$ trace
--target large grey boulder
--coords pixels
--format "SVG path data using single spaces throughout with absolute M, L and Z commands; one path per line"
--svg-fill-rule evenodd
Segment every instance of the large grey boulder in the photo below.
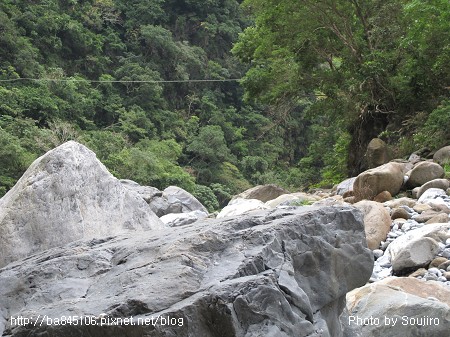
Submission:
M 121 179 L 120 181 L 124 187 L 135 192 L 147 202 L 154 213 L 159 217 L 169 214 L 174 213 L 182 213 L 182 206 L 181 202 L 177 202 L 169 203 L 167 199 L 160 190 L 154 187 L 148 186 L 143 186 L 131 180 L 127 179 Z
M 262 211 L 251 216 L 201 221 L 186 226 L 172 227 L 159 231 L 144 231 L 137 235 L 127 234 L 95 240 L 80 241 L 46 251 L 8 265 L 0 271 L 0 335 L 12 337 L 25 336 L 169 336 L 173 337 L 204 336 L 212 337 L 227 336 L 247 337 L 268 336 L 316 337 L 323 336 L 341 337 L 342 333 L 339 317 L 345 305 L 345 296 L 347 292 L 366 283 L 372 272 L 373 256 L 366 246 L 361 213 L 352 207 L 329 207 L 309 210 L 298 209 Z M 46 323 L 64 316 L 91 319 L 97 324 L 59 325 Z M 108 319 L 128 319 L 128 325 L 99 326 Z M 19 326 L 17 317 L 28 318 L 33 324 L 39 316 L 38 324 Z
M 447 193 L 443 189 L 435 188 L 430 188 L 425 191 L 422 194 L 418 200 L 419 203 L 429 204 L 432 203 L 440 203 L 444 204 L 446 199 L 448 199 Z
M 152 211 L 145 201 L 136 194 L 124 188 L 120 182 L 109 173 L 103 164 L 98 161 L 94 153 L 81 144 L 70 141 L 50 151 L 35 161 L 16 184 L 0 201 L 0 267 L 31 254 L 78 240 L 110 236 L 130 231 L 160 228 L 163 224 Z
M 198 210 L 208 214 L 208 211 L 205 206 L 204 206 L 191 194 L 185 190 L 179 187 L 175 186 L 168 186 L 163 192 L 163 196 L 168 202 L 171 207 L 181 207 L 180 213 L 187 213 Z
M 347 296 L 347 304 L 348 314 L 342 322 L 345 329 L 353 332 L 348 337 L 365 337 L 374 336 L 395 337 L 399 336 L 418 337 L 432 336 L 437 337 L 447 337 L 450 330 L 450 309 L 449 298 L 450 292 L 447 287 L 435 282 L 423 282 L 413 278 L 399 278 L 391 277 L 384 280 L 370 284 L 352 291 Z
M 449 237 L 450 239 L 450 223 L 433 223 L 410 231 L 392 241 L 386 250 L 385 255 L 389 256 L 392 264 L 393 271 L 396 273 L 401 273 L 427 266 L 436 256 L 439 249 L 439 243 L 444 244 Z

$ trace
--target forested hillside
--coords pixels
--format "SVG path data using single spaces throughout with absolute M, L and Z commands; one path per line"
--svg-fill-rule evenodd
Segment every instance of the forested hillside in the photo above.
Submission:
M 243 61 L 252 65 L 243 81 L 247 98 L 270 105 L 278 116 L 295 116 L 308 100 L 305 116 L 313 126 L 309 129 L 313 134 L 306 156 L 301 159 L 299 164 L 302 172 L 306 173 L 313 167 L 323 167 L 322 178 L 331 182 L 345 170 L 350 175 L 356 175 L 364 169 L 363 157 L 367 146 L 372 138 L 381 137 L 391 145 L 395 156 L 404 156 L 427 145 L 431 150 L 450 143 L 450 2 L 446 0 L 423 1 L 419 0 L 318 0 L 283 1 L 271 0 L 244 0 L 243 7 L 255 16 L 255 24 L 247 28 L 234 48 L 234 52 Z
M 422 146 L 436 147 L 449 142 L 450 116 L 449 98 L 450 75 L 450 6 L 448 0 L 418 1 L 286 1 L 264 0 L 178 0 L 1 0 L 0 5 L 0 196 L 12 187 L 31 162 L 46 151 L 70 139 L 80 142 L 91 148 L 114 175 L 160 188 L 175 184 L 193 193 L 212 211 L 232 195 L 254 184 L 276 183 L 293 189 L 332 184 L 361 169 L 360 160 L 368 140 L 379 135 L 393 145 L 398 157 Z

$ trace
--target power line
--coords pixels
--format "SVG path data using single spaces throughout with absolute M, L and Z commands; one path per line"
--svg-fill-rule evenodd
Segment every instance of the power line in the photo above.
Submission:
M 182 83 L 205 82 L 237 82 L 243 79 L 231 78 L 233 79 L 200 79 L 178 80 L 99 80 L 77 79 L 63 79 L 41 78 L 16 78 L 14 79 L 0 79 L 0 82 L 15 82 L 24 81 L 47 82 L 79 82 L 102 83 L 156 83 L 154 84 L 161 83 Z

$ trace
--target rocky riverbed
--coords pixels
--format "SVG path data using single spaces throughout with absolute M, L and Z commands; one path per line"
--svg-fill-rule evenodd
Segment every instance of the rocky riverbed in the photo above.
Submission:
M 219 214 L 210 214 L 200 202 L 183 189 L 171 185 L 163 191 L 126 180 L 119 181 L 111 175 L 90 150 L 75 142 L 67 142 L 34 162 L 12 190 L 0 200 L 0 335 L 5 336 L 243 336 L 330 336 L 334 337 L 397 336 L 447 336 L 450 329 L 450 208 L 449 184 L 439 160 L 420 160 L 413 156 L 410 161 L 394 161 L 369 170 L 340 184 L 332 191 L 303 192 L 291 193 L 275 185 L 257 186 L 238 195 Z M 450 147 L 439 154 L 450 156 Z

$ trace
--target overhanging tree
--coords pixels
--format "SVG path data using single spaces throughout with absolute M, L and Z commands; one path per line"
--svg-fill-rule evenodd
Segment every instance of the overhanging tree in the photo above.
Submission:
M 245 0 L 243 6 L 256 16 L 254 25 L 246 29 L 234 47 L 234 53 L 251 66 L 243 82 L 248 98 L 258 100 L 275 107 L 291 102 L 295 103 L 311 94 L 312 105 L 309 110 L 312 116 L 326 116 L 334 124 L 347 128 L 351 135 L 349 158 L 349 173 L 353 175 L 363 170 L 362 159 L 367 143 L 388 127 L 400 131 L 402 121 L 425 109 L 429 113 L 448 93 L 449 73 L 443 62 L 449 63 L 450 2 L 444 0 L 424 1 L 308 0 L 291 1 L 269 0 Z

